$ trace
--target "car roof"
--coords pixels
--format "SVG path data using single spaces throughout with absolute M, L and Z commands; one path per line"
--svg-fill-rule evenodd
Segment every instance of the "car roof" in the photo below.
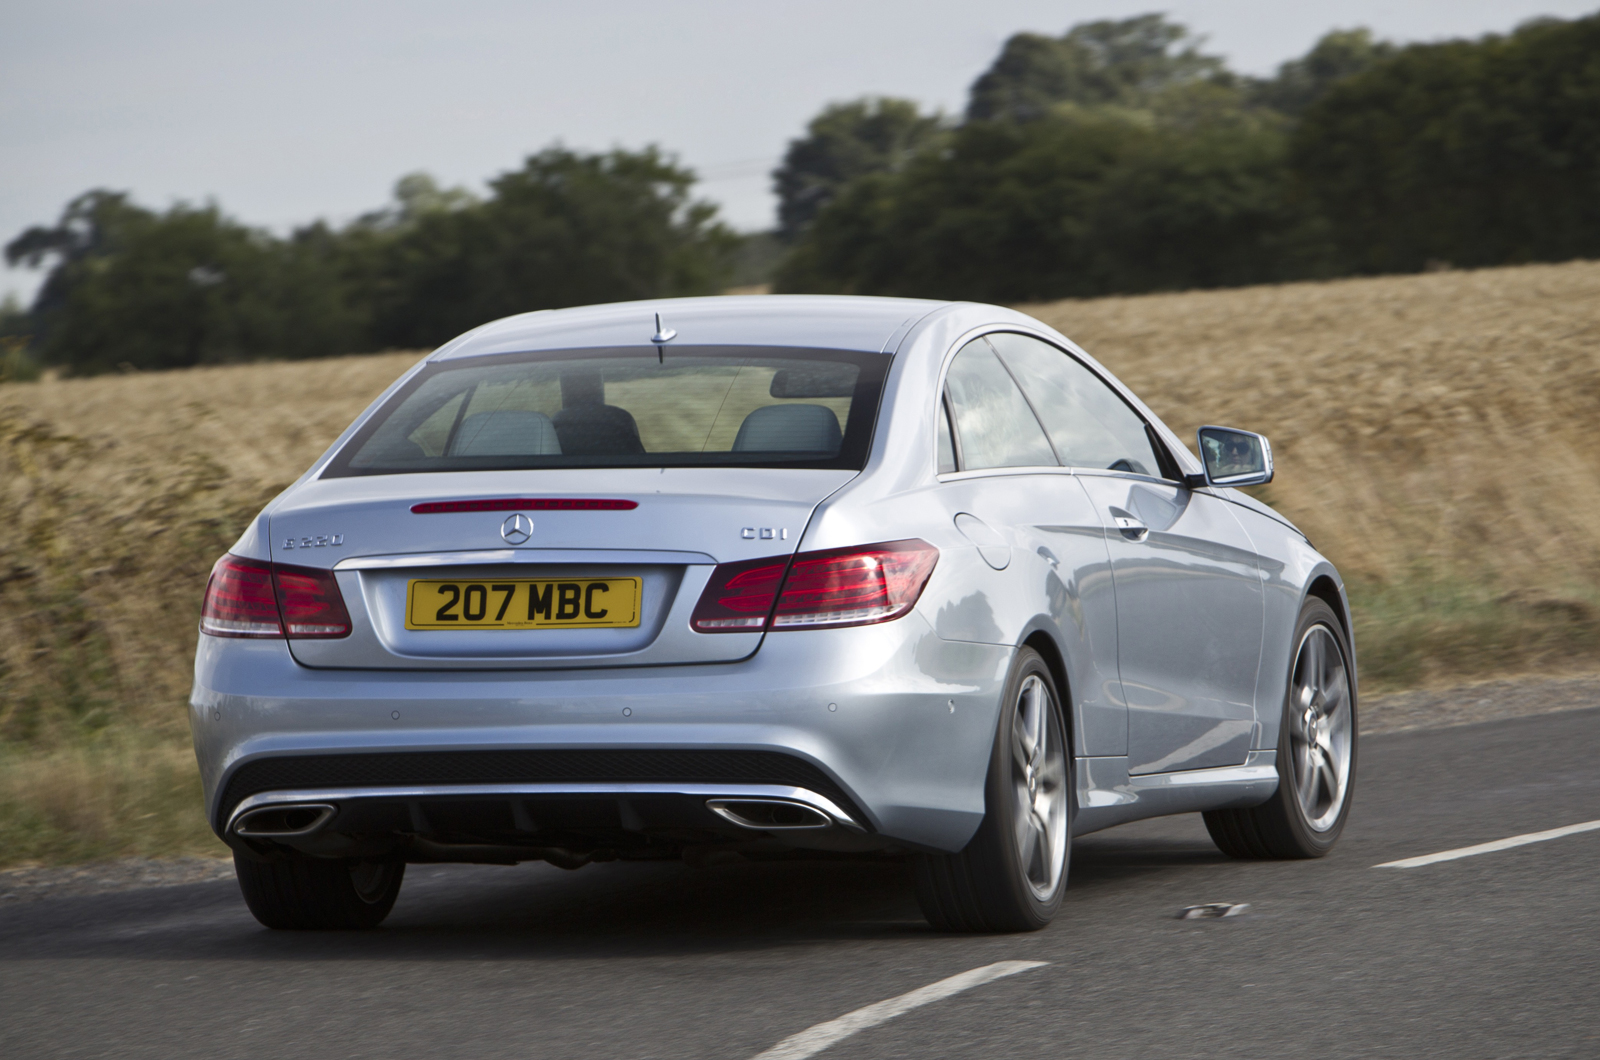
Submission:
M 547 349 L 606 348 L 648 345 L 656 331 L 656 314 L 660 315 L 662 326 L 677 333 L 671 341 L 678 345 L 762 345 L 835 349 L 891 353 L 890 340 L 904 334 L 917 320 L 950 303 L 930 300 L 853 296 L 761 295 L 663 299 L 531 312 L 490 322 L 444 345 L 429 358 L 434 361 L 481 355 Z

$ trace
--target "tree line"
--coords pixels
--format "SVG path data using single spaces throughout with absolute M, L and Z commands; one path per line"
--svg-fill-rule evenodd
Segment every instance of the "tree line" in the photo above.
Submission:
M 781 230 L 792 247 L 776 277 L 779 290 L 913 295 L 1008 302 L 1412 271 L 1434 266 L 1470 267 L 1600 256 L 1600 16 L 1530 21 L 1509 35 L 1397 48 L 1362 30 L 1331 32 L 1268 80 L 1237 76 L 1179 24 L 1153 15 L 1077 25 L 1060 37 L 1017 34 L 973 85 L 962 119 L 942 122 L 901 100 L 867 100 L 830 107 L 791 148 L 778 184 L 797 189 Z M 877 150 L 826 150 L 855 139 Z
M 319 221 L 281 237 L 237 222 L 212 205 L 152 211 L 113 191 L 93 190 L 71 201 L 55 225 L 29 228 L 5 247 L 8 261 L 50 269 L 26 318 L 36 359 L 81 374 L 124 368 L 163 368 L 269 357 L 300 358 L 367 350 L 429 347 L 491 319 L 529 310 L 625 299 L 710 292 L 719 289 L 739 238 L 715 219 L 715 207 L 691 198 L 694 176 L 654 149 L 585 155 L 556 146 L 529 157 L 521 168 L 493 179 L 483 199 L 461 189 L 442 189 L 424 173 L 400 179 L 391 205 L 338 228 Z
M 120 192 L 93 190 L 71 200 L 55 223 L 28 228 L 5 246 L 6 261 L 48 270 L 33 305 L 0 307 L 0 380 L 45 363 L 75 373 L 431 346 L 499 315 L 567 305 L 701 293 L 771 278 L 777 291 L 884 294 L 1010 302 L 1512 263 L 1600 255 L 1600 17 L 1529 22 L 1508 35 L 1399 48 L 1360 30 L 1331 32 L 1268 79 L 1237 75 L 1185 27 L 1158 15 L 1077 24 L 1062 35 L 1015 34 L 974 84 L 960 118 L 924 112 L 912 101 L 874 97 L 826 107 L 794 141 L 773 176 L 779 203 L 776 232 L 738 236 L 694 192 L 695 175 L 656 148 L 588 154 L 552 146 L 489 182 L 486 196 L 442 187 L 422 173 L 402 178 L 389 205 L 339 227 L 319 221 L 281 236 L 237 222 L 214 205 L 147 209 Z

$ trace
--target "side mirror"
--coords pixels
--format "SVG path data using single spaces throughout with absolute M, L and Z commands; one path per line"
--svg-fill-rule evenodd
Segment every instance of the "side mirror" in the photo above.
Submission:
M 1238 487 L 1264 484 L 1273 480 L 1274 468 L 1270 444 L 1265 436 L 1245 431 L 1215 426 L 1203 426 L 1197 432 L 1198 446 L 1205 471 L 1206 485 L 1220 487 Z

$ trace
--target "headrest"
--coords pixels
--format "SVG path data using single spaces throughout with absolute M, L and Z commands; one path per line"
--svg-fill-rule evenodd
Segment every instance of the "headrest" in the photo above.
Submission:
M 560 372 L 560 385 L 563 407 L 572 408 L 580 406 L 605 404 L 605 394 L 604 381 L 599 369 L 570 369 Z
M 537 411 L 507 410 L 470 414 L 460 425 L 450 451 L 450 456 L 507 456 L 560 455 L 562 451 L 555 428 L 549 417 Z
M 842 434 L 836 414 L 827 406 L 808 404 L 766 406 L 754 410 L 743 421 L 731 449 L 736 452 L 778 452 L 837 453 L 842 443 Z

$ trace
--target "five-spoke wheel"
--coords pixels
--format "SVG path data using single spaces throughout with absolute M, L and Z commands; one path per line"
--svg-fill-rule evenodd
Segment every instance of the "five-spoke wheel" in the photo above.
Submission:
M 1020 648 L 1007 681 L 985 789 L 986 815 L 967 848 L 954 855 L 920 855 L 916 861 L 917 894 L 925 915 L 937 929 L 953 931 L 1032 931 L 1047 925 L 1061 902 L 1069 866 L 1073 804 L 1072 757 L 1065 733 L 1063 704 L 1049 667 L 1036 651 Z
M 1031 673 L 1022 683 L 1014 713 L 1011 744 L 1014 830 L 1019 866 L 1034 896 L 1045 901 L 1057 893 L 1066 861 L 1068 801 L 1066 756 L 1057 720 L 1058 706 L 1041 676 Z
M 1290 729 L 1290 763 L 1295 793 L 1308 828 L 1325 833 L 1340 817 L 1348 790 L 1353 752 L 1353 716 L 1348 673 L 1336 632 L 1320 622 L 1306 631 L 1296 652 L 1287 721 Z
M 1209 832 L 1221 851 L 1239 858 L 1287 858 L 1323 856 L 1331 849 L 1348 816 L 1355 776 L 1357 741 L 1356 697 L 1344 627 L 1331 607 L 1321 599 L 1311 598 L 1303 606 L 1295 631 L 1292 661 L 1277 745 L 1278 790 L 1261 806 L 1207 812 L 1203 816 Z

